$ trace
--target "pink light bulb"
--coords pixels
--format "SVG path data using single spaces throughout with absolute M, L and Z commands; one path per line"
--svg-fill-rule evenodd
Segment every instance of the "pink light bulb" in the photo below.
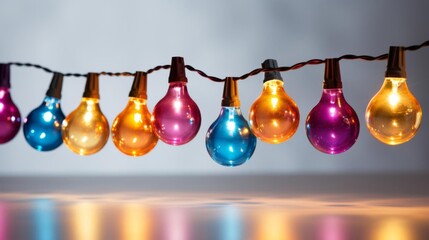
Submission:
M 21 116 L 19 110 L 12 100 L 10 93 L 10 64 L 0 64 L 0 144 L 6 143 L 13 139 L 17 134 L 20 128 L 21 122 Z
M 173 145 L 182 145 L 187 143 L 195 137 L 199 130 L 201 123 L 201 114 L 197 105 L 188 94 L 187 85 L 187 79 L 185 74 L 184 61 L 182 57 L 173 57 L 171 67 L 169 79 L 169 87 L 165 96 L 155 105 L 152 116 L 152 122 L 155 132 L 159 139 L 168 144 Z

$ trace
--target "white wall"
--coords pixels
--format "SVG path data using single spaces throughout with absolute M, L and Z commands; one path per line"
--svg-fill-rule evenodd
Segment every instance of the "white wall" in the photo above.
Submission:
M 196 1 L 187 0 L 169 1 L 49 1 L 38 1 L 3 1 L 0 10 L 0 62 L 20 61 L 40 64 L 61 72 L 126 71 L 146 70 L 157 65 L 169 64 L 172 56 L 183 56 L 186 63 L 217 77 L 238 76 L 258 67 L 265 58 L 276 58 L 282 67 L 313 58 L 337 57 L 346 53 L 376 55 L 386 53 L 390 45 L 414 45 L 429 39 L 429 1 L 343 1 L 339 0 L 319 1 L 242 0 Z M 427 148 L 429 100 L 427 96 L 429 73 L 429 47 L 415 52 L 407 52 L 408 86 L 423 106 L 423 123 L 417 136 L 411 142 L 395 147 L 384 145 L 371 137 L 365 126 L 364 112 L 367 104 L 382 84 L 386 62 L 342 61 L 341 66 L 345 97 L 358 113 L 361 123 L 361 130 L 359 140 L 348 152 L 333 156 L 321 153 L 314 149 L 307 140 L 304 127 L 305 116 L 320 99 L 324 65 L 310 66 L 292 72 L 282 73 L 287 93 L 296 101 L 300 109 L 301 119 L 299 130 L 291 140 L 280 145 L 270 145 L 259 141 L 254 156 L 245 165 L 232 169 L 219 166 L 212 161 L 206 151 L 204 140 L 207 129 L 218 115 L 223 85 L 211 82 L 192 72 L 187 72 L 190 94 L 201 108 L 203 120 L 199 135 L 187 145 L 175 147 L 159 142 L 157 147 L 146 156 L 137 158 L 128 157 L 118 151 L 111 141 L 97 154 L 83 157 L 74 154 L 63 145 L 52 152 L 37 152 L 26 143 L 21 130 L 15 140 L 0 146 L 0 175 L 81 175 L 226 174 L 260 174 L 283 173 L 289 174 L 363 172 L 409 172 L 429 170 L 428 148 Z M 38 69 L 17 67 L 12 67 L 12 95 L 23 117 L 41 103 L 52 76 Z M 101 108 L 111 123 L 126 104 L 132 77 L 100 77 Z M 85 78 L 65 78 L 62 102 L 63 110 L 67 115 L 79 104 L 85 82 Z M 251 105 L 261 92 L 263 74 L 239 82 L 243 114 L 247 117 Z M 148 103 L 150 110 L 165 93 L 167 86 L 168 69 L 149 75 Z

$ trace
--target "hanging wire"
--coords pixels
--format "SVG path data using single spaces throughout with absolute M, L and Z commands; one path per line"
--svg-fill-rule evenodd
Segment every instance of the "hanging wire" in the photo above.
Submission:
M 325 60 L 319 59 L 313 59 L 306 61 L 294 64 L 295 65 L 268 69 L 264 68 L 258 68 L 251 71 L 239 77 L 233 77 L 234 80 L 243 80 L 250 77 L 258 74 L 262 72 L 276 71 L 283 72 L 299 69 L 305 66 L 310 65 L 316 65 L 325 63 Z M 386 60 L 388 57 L 388 53 L 377 56 L 359 55 L 346 54 L 337 58 L 339 60 L 363 60 L 367 61 Z M 190 65 L 185 65 L 185 68 L 189 70 L 197 73 L 201 76 L 215 82 L 222 82 L 226 80 L 206 74 L 204 71 L 197 69 Z M 48 73 L 53 73 L 58 72 L 37 64 L 30 63 L 12 62 L 7 63 L 11 65 L 23 67 L 32 67 L 43 70 Z M 113 76 L 134 76 L 136 73 L 126 72 L 107 72 L 104 71 L 96 73 L 100 75 Z M 412 51 L 419 50 L 420 48 L 429 46 L 429 40 L 424 42 L 419 45 L 414 45 L 403 48 L 407 51 Z M 172 66 L 168 65 L 160 65 L 146 71 L 147 74 L 149 74 L 162 69 L 168 69 Z M 88 74 L 74 73 L 62 73 L 66 77 L 86 77 Z

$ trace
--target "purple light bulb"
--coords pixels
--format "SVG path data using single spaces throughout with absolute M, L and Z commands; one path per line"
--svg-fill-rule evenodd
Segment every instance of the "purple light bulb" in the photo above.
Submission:
M 14 103 L 11 98 L 10 91 L 10 64 L 0 64 L 0 144 L 8 142 L 14 138 L 18 132 L 20 128 L 21 122 L 21 116 L 19 111 L 17 107 Z
M 339 64 L 338 59 L 325 59 L 325 77 L 322 96 L 319 102 L 309 113 L 306 120 L 306 131 L 308 139 L 315 148 L 322 152 L 330 154 L 337 154 L 347 151 L 357 140 L 359 133 L 359 120 L 355 111 L 346 101 L 343 95 Z
M 188 94 L 187 87 L 187 79 L 185 73 L 184 61 L 182 57 L 173 57 L 171 67 L 169 79 L 169 87 L 165 96 L 155 105 L 152 116 L 152 124 L 158 138 L 164 142 L 171 145 L 182 145 L 192 140 L 198 132 L 201 124 L 201 114 L 197 105 Z

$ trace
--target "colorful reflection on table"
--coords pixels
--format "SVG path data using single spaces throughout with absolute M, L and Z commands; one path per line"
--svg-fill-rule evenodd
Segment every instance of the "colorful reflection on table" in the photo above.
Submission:
M 53 239 L 92 240 L 117 239 L 135 240 L 139 239 L 182 240 L 216 239 L 227 240 L 297 240 L 301 239 L 322 240 L 416 240 L 429 239 L 429 208 L 424 205 L 425 200 L 419 199 L 414 202 L 410 200 L 387 199 L 381 201 L 349 201 L 345 203 L 335 203 L 315 198 L 302 199 L 230 198 L 214 198 L 210 196 L 189 196 L 181 198 L 163 197 L 158 196 L 129 198 L 124 194 L 101 196 L 58 195 L 40 196 L 27 195 L 0 198 L 0 240 L 23 239 L 49 240 Z

